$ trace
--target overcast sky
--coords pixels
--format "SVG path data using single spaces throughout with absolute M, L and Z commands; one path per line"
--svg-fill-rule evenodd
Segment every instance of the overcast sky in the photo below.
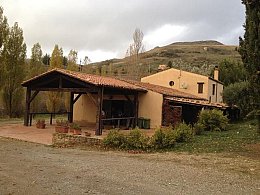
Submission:
M 217 40 L 225 44 L 234 45 L 238 45 L 238 37 L 243 35 L 244 31 L 242 26 L 245 19 L 244 7 L 239 0 L 73 0 L 1 0 L 0 4 L 4 9 L 4 13 L 7 17 L 10 25 L 17 21 L 24 32 L 25 41 L 27 45 L 28 57 L 30 57 L 30 51 L 33 44 L 39 42 L 41 45 L 44 53 L 51 53 L 56 43 L 63 48 L 65 56 L 67 55 L 70 49 L 78 50 L 80 59 L 87 55 L 94 62 L 114 58 L 122 58 L 132 40 L 132 35 L 136 27 L 139 28 L 144 32 L 144 42 L 146 50 L 152 49 L 157 46 L 163 46 L 178 41 L 213 40 Z

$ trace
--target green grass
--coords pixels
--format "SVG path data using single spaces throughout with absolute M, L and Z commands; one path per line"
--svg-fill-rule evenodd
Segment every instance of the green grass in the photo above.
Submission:
M 249 150 L 244 147 L 249 144 L 253 144 L 260 143 L 260 135 L 258 135 L 256 131 L 257 125 L 257 121 L 246 121 L 230 124 L 227 131 L 219 132 L 205 132 L 201 135 L 195 136 L 192 142 L 188 143 L 183 143 L 177 144 L 173 150 L 175 151 L 195 153 L 212 153 L 227 152 L 229 153 L 245 152 Z
M 10 118 L 12 119 L 8 118 L 0 118 L 0 124 L 10 124 L 21 123 L 23 120 L 23 118 Z

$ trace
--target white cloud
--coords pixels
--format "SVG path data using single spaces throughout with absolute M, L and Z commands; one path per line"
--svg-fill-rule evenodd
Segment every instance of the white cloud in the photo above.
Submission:
M 65 50 L 73 49 L 83 53 L 83 51 L 90 51 L 85 54 L 89 56 L 90 52 L 94 61 L 98 61 L 113 57 L 123 57 L 127 48 L 132 41 L 132 34 L 137 26 L 144 32 L 146 45 L 146 49 L 156 46 L 162 46 L 177 41 L 186 41 L 216 39 L 220 38 L 224 43 L 233 44 L 238 44 L 238 34 L 235 29 L 241 28 L 244 22 L 244 6 L 237 0 L 167 0 L 160 1 L 156 0 L 133 0 L 129 1 L 115 0 L 79 0 L 75 1 L 71 0 L 46 0 L 42 1 L 36 0 L 1 0 L 1 5 L 4 9 L 4 13 L 7 17 L 11 26 L 16 20 L 23 29 L 29 57 L 30 50 L 34 43 L 39 42 L 44 50 L 44 53 L 51 51 L 56 43 Z
M 144 36 L 144 41 L 147 48 L 148 49 L 150 49 L 156 46 L 159 46 L 167 44 L 179 40 L 184 36 L 185 30 L 187 30 L 187 27 L 178 25 L 165 24 L 159 28 L 153 31 L 146 33 L 148 34 Z
M 85 50 L 78 52 L 78 61 L 83 61 L 85 56 L 88 56 L 92 63 L 93 62 L 103 61 L 105 60 L 114 58 L 118 55 L 117 52 L 111 52 L 99 50 L 89 51 L 83 51 Z

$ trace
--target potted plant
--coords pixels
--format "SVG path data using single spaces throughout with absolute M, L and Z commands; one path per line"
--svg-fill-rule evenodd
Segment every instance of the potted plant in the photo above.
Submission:
M 81 132 L 81 127 L 77 124 L 76 123 L 72 123 L 70 126 L 70 132 L 73 132 L 74 135 L 81 135 L 82 131 Z
M 57 133 L 68 133 L 69 126 L 68 123 L 69 125 L 68 121 L 61 119 L 56 119 L 56 123 L 55 130 Z
M 46 125 L 45 123 L 45 119 L 37 119 L 36 122 L 36 128 L 43 129 L 45 129 Z

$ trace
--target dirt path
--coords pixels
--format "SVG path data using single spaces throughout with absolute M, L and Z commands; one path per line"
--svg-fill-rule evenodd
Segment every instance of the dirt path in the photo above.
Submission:
M 65 149 L 53 148 L 35 144 L 0 138 L 0 194 L 98 194 L 260 194 L 260 180 L 259 161 L 247 160 L 242 157 L 235 158 L 212 155 L 201 156 L 170 153 L 162 154 L 140 154 L 136 155 L 118 152 L 111 152 L 89 151 L 74 149 Z

